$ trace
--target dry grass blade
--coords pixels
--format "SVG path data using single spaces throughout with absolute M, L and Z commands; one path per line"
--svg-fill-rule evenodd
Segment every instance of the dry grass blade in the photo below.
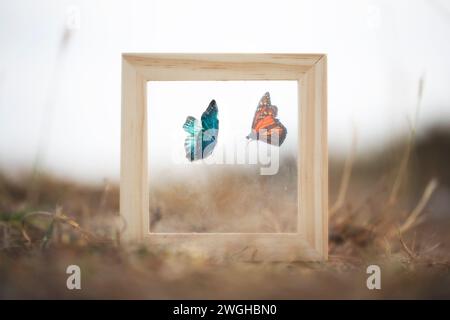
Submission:
M 431 197 L 434 192 L 438 186 L 438 182 L 436 179 L 432 179 L 427 185 L 423 194 L 420 200 L 417 205 L 411 213 L 406 220 L 399 228 L 399 232 L 403 233 L 407 231 L 411 228 L 416 225 L 420 222 L 420 216 Z
M 0 226 L 3 231 L 3 244 L 2 248 L 8 248 L 9 246 L 9 225 L 7 223 L 0 221 Z
M 52 234 L 55 223 L 64 223 L 70 226 L 74 229 L 81 234 L 82 237 L 89 241 L 100 242 L 109 242 L 109 240 L 101 239 L 92 233 L 82 228 L 75 220 L 68 217 L 62 213 L 60 209 L 57 209 L 55 213 L 48 212 L 44 211 L 39 211 L 27 213 L 22 219 L 21 226 L 21 232 L 28 246 L 32 245 L 32 241 L 30 236 L 26 230 L 26 222 L 30 217 L 37 216 L 46 216 L 51 218 L 50 225 L 45 234 L 43 240 L 42 238 L 44 248 L 50 239 Z
M 357 133 L 355 127 L 353 128 L 352 143 L 352 147 L 351 151 L 348 156 L 345 163 L 339 190 L 338 196 L 335 202 L 329 211 L 329 216 L 331 216 L 337 211 L 344 205 L 348 189 L 354 161 L 356 156 L 357 138 Z
M 417 258 L 418 256 L 408 247 L 403 239 L 402 235 L 400 231 L 398 231 L 398 235 L 400 243 L 401 243 L 402 247 L 404 250 L 412 260 L 418 259 Z
M 110 181 L 105 181 L 105 183 L 102 194 L 101 199 L 99 203 L 98 211 L 102 211 L 105 208 L 109 194 L 111 189 L 111 184 L 108 182 Z
M 441 246 L 441 243 L 437 243 L 429 247 L 424 250 L 421 251 L 422 256 L 423 254 L 427 254 L 435 250 Z
M 56 216 L 56 221 L 68 224 L 70 226 L 74 229 L 78 231 L 86 240 L 93 242 L 110 242 L 110 240 L 101 238 L 91 232 L 88 231 L 82 228 L 74 219 L 70 218 L 62 213 L 57 211 Z
M 54 215 L 53 213 L 44 211 L 37 211 L 35 212 L 31 212 L 24 215 L 21 221 L 21 232 L 26 242 L 27 246 L 31 246 L 32 242 L 31 238 L 26 230 L 26 220 L 33 216 L 44 216 L 53 217 Z
M 398 198 L 398 194 L 402 183 L 406 175 L 411 153 L 414 148 L 416 133 L 416 129 L 418 124 L 421 104 L 422 101 L 425 82 L 425 78 L 423 74 L 419 80 L 417 100 L 416 111 L 415 110 L 414 122 L 411 126 L 410 134 L 398 172 L 395 180 L 393 186 L 389 200 L 389 204 L 392 204 L 396 202 Z
M 389 204 L 392 204 L 396 202 L 398 198 L 398 194 L 403 181 L 406 174 L 410 158 L 411 151 L 413 148 L 413 142 L 415 138 L 415 130 L 416 129 L 412 128 L 408 141 L 406 145 L 405 149 L 399 168 L 397 175 L 395 179 L 391 193 L 389 199 Z

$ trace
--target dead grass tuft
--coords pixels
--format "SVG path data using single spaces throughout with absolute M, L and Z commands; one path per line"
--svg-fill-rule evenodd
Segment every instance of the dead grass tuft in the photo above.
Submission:
M 330 162 L 330 197 L 334 213 L 330 217 L 330 260 L 325 263 L 292 262 L 286 263 L 242 263 L 231 260 L 220 264 L 213 263 L 201 255 L 187 255 L 150 247 L 124 245 L 120 240 L 120 236 L 126 226 L 118 214 L 118 186 L 105 182 L 103 187 L 85 186 L 43 175 L 32 179 L 26 175 L 13 181 L 0 175 L 0 298 L 250 298 L 254 299 L 279 298 L 450 298 L 450 242 L 448 216 L 436 215 L 446 210 L 448 183 L 445 175 L 429 176 L 423 185 L 401 184 L 409 189 L 398 189 L 392 198 L 393 185 L 398 178 L 398 171 L 388 174 L 393 167 L 403 171 L 404 165 L 377 168 L 381 162 L 375 157 L 370 163 L 358 161 L 353 153 L 346 162 Z M 83 290 L 79 292 L 68 291 L 65 286 L 66 277 L 65 270 L 69 264 L 79 264 L 83 273 Z M 369 264 L 379 264 L 382 270 L 382 291 L 370 291 L 365 287 L 366 269 Z M 262 227 L 277 231 L 284 230 L 289 223 L 269 211 L 261 210 Z M 153 212 L 162 222 L 171 211 L 179 219 L 190 220 L 189 214 L 181 211 L 182 206 L 162 206 Z M 253 182 L 240 172 L 230 171 L 221 180 L 228 190 L 241 185 L 242 181 Z M 184 201 L 180 193 L 171 187 L 156 191 L 159 201 L 180 197 L 176 202 Z M 217 206 L 226 205 L 229 194 L 219 188 L 211 188 Z M 227 219 L 233 220 L 239 212 L 231 210 Z M 207 222 L 216 228 L 219 224 L 200 215 Z M 289 201 L 286 194 L 280 201 Z M 410 190 L 421 190 L 416 195 Z M 255 220 L 248 219 L 249 226 Z M 414 173 L 426 172 L 415 169 Z

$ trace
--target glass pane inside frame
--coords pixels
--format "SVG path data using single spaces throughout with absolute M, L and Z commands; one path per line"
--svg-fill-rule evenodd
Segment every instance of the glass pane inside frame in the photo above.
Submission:
M 149 81 L 147 87 L 149 183 L 150 201 L 150 233 L 288 233 L 297 232 L 298 198 L 298 104 L 299 94 L 297 81 Z M 255 115 L 258 106 L 262 99 L 268 106 L 258 117 L 257 125 L 268 128 L 266 134 L 252 135 Z M 265 143 L 270 132 L 280 132 L 277 143 Z M 267 91 L 271 100 L 267 103 Z M 285 139 L 280 138 L 285 130 Z M 191 148 L 185 147 L 190 142 Z

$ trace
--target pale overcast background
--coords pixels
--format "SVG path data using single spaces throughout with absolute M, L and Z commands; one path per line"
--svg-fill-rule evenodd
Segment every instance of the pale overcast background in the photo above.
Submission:
M 166 176 L 170 174 L 178 174 L 193 172 L 191 166 L 217 164 L 222 166 L 251 164 L 259 167 L 268 165 L 270 159 L 266 156 L 258 158 L 258 145 L 260 153 L 281 158 L 297 156 L 298 148 L 298 81 L 150 81 L 148 85 L 148 129 L 149 139 L 148 144 L 150 171 L 153 175 L 157 173 Z M 203 161 L 197 161 L 191 162 L 186 159 L 184 144 L 187 134 L 182 128 L 187 116 L 194 116 L 201 124 L 201 116 L 213 98 L 218 106 L 219 129 L 217 142 L 212 154 Z M 278 118 L 286 128 L 288 133 L 286 139 L 280 148 L 276 147 L 271 148 L 266 144 L 247 141 L 246 137 L 250 132 L 254 115 L 260 99 L 266 91 L 270 92 L 272 106 L 276 105 L 278 109 Z M 250 163 L 250 159 L 257 161 Z
M 419 133 L 437 122 L 449 124 L 450 116 L 450 0 L 388 0 L 248 1 L 110 1 L 49 1 L 17 0 L 0 2 L 0 170 L 10 172 L 31 168 L 37 158 L 41 168 L 58 175 L 85 181 L 99 182 L 104 178 L 118 180 L 120 160 L 120 80 L 121 52 L 254 52 L 327 53 L 329 71 L 329 140 L 331 153 L 346 154 L 350 144 L 353 125 L 357 127 L 360 153 L 383 146 L 408 130 L 408 119 L 413 119 L 417 103 L 419 81 L 423 79 L 423 96 L 418 125 Z

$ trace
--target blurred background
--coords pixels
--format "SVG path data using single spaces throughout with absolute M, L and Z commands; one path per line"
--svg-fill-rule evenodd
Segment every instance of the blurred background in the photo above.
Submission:
M 445 0 L 239 1 L 95 1 L 18 0 L 0 2 L 0 297 L 21 297 L 206 298 L 251 298 L 450 298 L 450 293 L 450 98 L 450 2 Z M 326 263 L 234 264 L 234 258 L 243 256 L 251 260 L 255 254 L 247 250 L 223 257 L 233 265 L 218 266 L 199 254 L 174 254 L 174 250 L 124 246 L 120 236 L 126 226 L 119 216 L 118 190 L 120 155 L 121 57 L 123 52 L 327 53 L 328 63 L 329 217 L 329 259 Z M 282 173 L 278 182 L 256 182 L 250 176 L 232 168 L 214 176 L 216 183 L 200 185 L 198 191 L 209 190 L 212 196 L 209 200 L 219 212 L 228 205 L 236 186 L 250 184 L 247 194 L 241 194 L 248 206 L 234 208 L 230 215 L 232 224 L 246 231 L 257 229 L 278 232 L 292 228 L 292 221 L 281 216 L 295 209 L 295 192 L 284 192 L 260 202 L 252 197 L 259 192 L 271 195 L 272 188 L 293 190 L 292 169 L 296 167 L 295 161 L 287 160 L 280 164 Z M 188 223 L 190 230 L 204 231 L 210 209 L 201 204 L 191 212 L 197 216 L 185 214 L 184 205 L 192 202 L 192 194 L 185 193 L 186 185 L 168 184 L 151 194 L 151 215 L 155 222 L 171 215 L 175 220 Z M 77 295 L 67 291 L 65 268 L 68 263 L 81 264 L 88 289 Z M 366 266 L 374 263 L 382 265 L 383 291 L 368 291 L 365 286 Z M 256 209 L 260 225 L 249 219 L 242 223 L 242 212 Z M 223 223 L 211 224 L 214 230 L 222 230 Z
M 356 127 L 358 138 L 358 154 L 380 149 L 407 134 L 414 123 L 420 136 L 433 126 L 448 124 L 450 117 L 448 86 L 450 82 L 450 41 L 450 3 L 444 0 L 386 1 L 276 1 L 141 1 L 47 1 L 18 0 L 0 2 L 0 167 L 10 173 L 16 170 L 28 170 L 37 164 L 42 170 L 81 181 L 100 182 L 105 178 L 117 181 L 119 176 L 120 130 L 120 98 L 121 52 L 316 52 L 328 54 L 329 80 L 329 147 L 332 155 L 347 155 L 352 146 L 352 131 Z

